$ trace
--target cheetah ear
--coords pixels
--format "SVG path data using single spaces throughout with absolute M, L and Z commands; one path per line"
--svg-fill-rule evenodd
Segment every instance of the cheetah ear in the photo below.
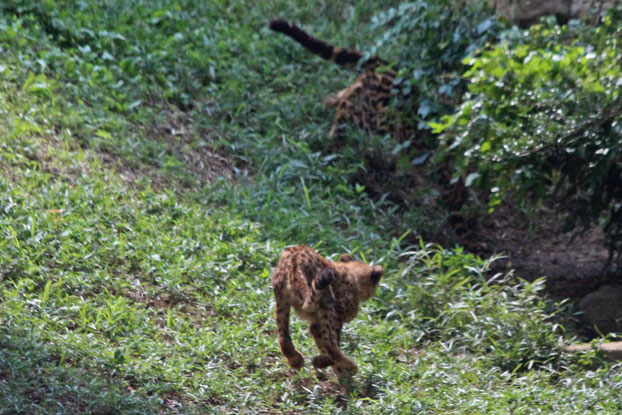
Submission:
M 339 262 L 349 262 L 354 261 L 354 257 L 352 255 L 346 254 L 342 254 L 339 260 Z
M 370 278 L 373 283 L 376 284 L 378 283 L 384 272 L 384 270 L 382 267 L 378 266 L 376 266 L 372 271 Z

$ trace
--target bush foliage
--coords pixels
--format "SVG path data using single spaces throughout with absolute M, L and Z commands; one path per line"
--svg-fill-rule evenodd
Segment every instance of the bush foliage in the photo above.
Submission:
M 382 34 L 374 47 L 370 50 L 371 54 L 389 55 L 396 60 L 400 68 L 398 84 L 400 88 L 399 92 L 408 98 L 409 109 L 422 120 L 431 119 L 438 115 L 453 111 L 454 105 L 464 89 L 465 80 L 461 75 L 465 68 L 464 59 L 490 42 L 494 42 L 503 26 L 483 2 L 458 2 L 451 0 L 444 0 L 433 2 L 419 0 L 401 4 L 378 14 L 372 20 L 372 27 L 382 29 Z
M 491 209 L 500 203 L 505 193 L 512 192 L 523 207 L 552 202 L 567 215 L 566 230 L 571 230 L 580 224 L 585 229 L 603 222 L 609 249 L 619 256 L 622 251 L 622 189 L 619 184 L 622 177 L 622 48 L 621 36 L 622 9 L 618 7 L 609 11 L 596 27 L 577 22 L 560 27 L 551 19 L 524 31 L 505 32 L 503 42 L 464 62 L 471 68 L 464 75 L 469 81 L 469 92 L 455 114 L 444 117 L 442 123 L 431 123 L 437 132 L 442 132 L 441 156 L 452 158 L 455 164 L 455 175 L 464 179 L 467 185 L 476 184 L 487 190 Z
M 407 260 L 403 273 L 403 279 L 395 285 L 390 315 L 397 315 L 404 319 L 420 343 L 435 341 L 445 342 L 453 349 L 485 355 L 500 369 L 513 372 L 535 366 L 563 367 L 563 329 L 554 320 L 561 307 L 553 307 L 542 300 L 540 293 L 545 285 L 541 279 L 531 283 L 518 279 L 513 274 L 491 276 L 490 271 L 493 260 L 482 260 L 461 250 L 451 251 L 423 245 L 416 251 L 410 251 L 402 254 Z M 410 304 L 418 304 L 416 309 L 411 309 Z

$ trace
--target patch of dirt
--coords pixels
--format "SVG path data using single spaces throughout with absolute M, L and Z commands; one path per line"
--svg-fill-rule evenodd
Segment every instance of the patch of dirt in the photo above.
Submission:
M 206 143 L 212 132 L 198 129 L 194 124 L 191 116 L 174 107 L 170 106 L 161 110 L 151 129 L 155 137 L 168 143 L 170 151 L 182 154 L 182 158 L 186 161 L 188 170 L 197 176 L 204 183 L 209 183 L 218 177 L 233 178 L 233 166 L 231 161 L 223 154 L 215 151 Z
M 61 178 L 66 181 L 73 183 L 80 177 L 91 174 L 91 167 L 87 161 L 80 161 L 74 160 L 69 164 L 62 158 L 66 156 L 64 147 L 66 144 L 57 134 L 52 134 L 48 136 L 34 137 L 31 139 L 36 140 L 36 151 L 33 158 L 38 164 L 42 172 L 44 172 L 55 178 Z
M 151 125 L 145 126 L 145 134 L 154 140 L 165 143 L 166 153 L 173 155 L 185 162 L 184 170 L 193 178 L 195 182 L 184 182 L 190 188 L 207 184 L 220 177 L 227 179 L 232 179 L 234 170 L 232 161 L 223 153 L 215 150 L 209 143 L 213 141 L 213 132 L 197 128 L 190 115 L 172 106 L 165 106 L 160 108 Z M 138 181 L 146 177 L 155 189 L 166 187 L 169 183 L 155 168 L 145 165 L 138 166 L 129 164 L 113 154 L 101 151 L 98 154 L 104 165 L 115 169 L 126 183 L 132 187 L 136 187 Z
M 377 153 L 369 153 L 365 155 L 365 162 L 366 168 L 358 170 L 351 180 L 351 182 L 364 185 L 367 193 L 374 199 L 384 199 L 394 203 L 398 206 L 410 197 L 411 190 L 420 185 L 420 180 L 414 174 L 399 174 L 394 163 Z
M 607 269 L 608 251 L 605 245 L 604 237 L 600 229 L 593 229 L 582 234 L 566 233 L 562 231 L 563 217 L 551 211 L 542 211 L 532 218 L 512 211 L 510 207 L 506 206 L 499 209 L 470 228 L 460 237 L 461 243 L 471 251 L 486 257 L 500 254 L 505 256 L 496 262 L 495 271 L 502 272 L 514 268 L 516 275 L 530 281 L 546 276 L 546 293 L 555 298 L 574 298 L 583 296 L 615 278 Z
M 158 176 L 155 168 L 150 168 L 143 166 L 139 167 L 135 165 L 126 162 L 118 156 L 104 151 L 97 151 L 96 155 L 99 159 L 104 167 L 110 169 L 115 170 L 119 175 L 125 184 L 132 188 L 136 188 L 138 187 L 137 183 L 141 178 L 148 177 L 151 184 L 154 189 L 162 188 L 165 184 L 164 180 Z
M 619 342 L 601 343 L 588 343 L 576 344 L 565 347 L 566 351 L 578 353 L 581 352 L 587 352 L 593 349 L 600 351 L 606 359 L 616 362 L 622 361 L 622 342 L 618 341 Z
M 198 304 L 192 298 L 191 294 L 181 293 L 166 293 L 158 289 L 154 292 L 149 293 L 144 290 L 142 286 L 138 285 L 134 290 L 127 290 L 120 294 L 126 296 L 136 303 L 144 304 L 145 307 L 157 310 L 175 309 L 193 319 L 193 324 L 198 330 L 204 327 L 206 320 L 217 317 L 216 311 L 209 305 Z M 160 319 L 155 322 L 163 328 L 166 324 L 164 319 Z
M 138 285 L 134 291 L 129 290 L 124 294 L 133 301 L 137 303 L 145 304 L 147 308 L 165 309 L 173 307 L 178 304 L 181 300 L 169 293 L 153 296 L 149 295 Z
M 177 160 L 182 160 L 184 164 L 182 170 L 183 180 L 178 181 L 184 185 L 184 189 L 203 186 L 221 177 L 231 180 L 234 174 L 233 162 L 222 152 L 215 150 L 211 144 L 215 141 L 215 132 L 196 127 L 190 115 L 172 106 L 161 106 L 150 125 L 144 126 L 144 134 L 147 138 L 164 144 L 166 154 L 174 155 Z M 171 181 L 157 167 L 146 164 L 131 163 L 111 152 L 97 150 L 87 153 L 85 160 L 68 163 L 58 156 L 66 157 L 66 143 L 56 135 L 52 134 L 36 138 L 36 150 L 30 157 L 38 163 L 42 171 L 53 177 L 73 182 L 79 178 L 91 174 L 92 166 L 89 162 L 89 158 L 96 157 L 106 169 L 114 170 L 129 187 L 136 188 L 140 187 L 139 183 L 146 180 L 153 189 L 171 188 Z M 0 160 L 0 171 L 11 180 L 15 181 L 19 172 L 8 163 Z M 174 185 L 172 190 L 177 190 Z
M 405 173 L 398 173 L 393 162 L 380 155 L 366 154 L 365 168 L 353 177 L 353 182 L 363 184 L 368 194 L 375 199 L 382 199 L 395 203 L 402 211 L 416 209 L 421 212 L 421 223 L 411 225 L 422 228 L 413 238 L 421 237 L 444 246 L 462 245 L 470 252 L 486 257 L 498 255 L 504 256 L 493 263 L 493 272 L 506 272 L 513 268 L 516 275 L 529 281 L 542 277 L 546 278 L 545 288 L 547 295 L 557 299 L 582 297 L 605 284 L 615 284 L 616 277 L 607 266 L 608 254 L 602 231 L 596 228 L 581 234 L 563 232 L 564 217 L 552 209 L 542 210 L 535 215 L 529 216 L 520 213 L 509 203 L 505 203 L 492 214 L 474 214 L 470 220 L 458 212 L 469 198 L 467 189 L 459 185 L 441 186 L 449 181 L 450 176 L 440 168 L 433 172 L 437 177 L 430 178 L 430 164 L 412 167 Z

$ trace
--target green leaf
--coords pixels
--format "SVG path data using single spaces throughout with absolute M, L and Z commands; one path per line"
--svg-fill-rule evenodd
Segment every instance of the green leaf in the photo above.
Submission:
M 476 172 L 472 173 L 471 173 L 466 177 L 465 181 L 465 185 L 466 187 L 470 187 L 474 181 L 480 177 L 480 174 Z
M 96 135 L 102 138 L 111 139 L 112 137 L 112 136 L 109 132 L 100 129 L 96 131 Z
M 449 125 L 445 123 L 433 122 L 434 121 L 428 123 L 428 124 L 432 129 L 432 133 L 437 134 L 439 134 L 443 132 L 448 126 Z

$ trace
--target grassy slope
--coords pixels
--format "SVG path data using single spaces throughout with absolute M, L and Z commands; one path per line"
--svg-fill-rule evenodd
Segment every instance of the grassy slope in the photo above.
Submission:
M 324 150 L 329 115 L 320 106 L 324 95 L 347 82 L 349 75 L 319 61 L 265 29 L 265 21 L 277 14 L 307 24 L 325 37 L 350 45 L 369 45 L 376 34 L 368 32 L 368 20 L 385 2 L 334 3 L 314 2 L 138 1 L 44 2 L 36 6 L 16 0 L 0 7 L 0 120 L 0 413 L 282 413 L 349 411 L 353 413 L 619 413 L 621 368 L 603 364 L 598 372 L 589 372 L 559 350 L 565 334 L 549 322 L 550 306 L 537 300 L 536 287 L 508 281 L 508 288 L 490 287 L 480 279 L 485 263 L 461 253 L 442 252 L 428 246 L 410 254 L 398 239 L 417 219 L 393 216 L 390 206 L 378 206 L 346 178 L 357 166 L 357 151 L 373 144 L 371 136 L 353 134 L 351 145 L 336 155 Z M 345 331 L 344 349 L 360 364 L 358 397 L 347 398 L 332 378 L 320 382 L 308 368 L 298 376 L 288 371 L 276 344 L 269 275 L 282 247 L 294 243 L 316 244 L 326 256 L 350 250 L 389 269 L 378 296 Z M 186 160 L 207 144 L 233 154 L 241 171 L 235 183 L 221 181 L 206 185 L 200 172 Z M 178 107 L 188 114 L 183 135 L 166 134 L 159 128 Z M 315 351 L 302 323 L 294 323 L 294 339 L 308 357 Z

